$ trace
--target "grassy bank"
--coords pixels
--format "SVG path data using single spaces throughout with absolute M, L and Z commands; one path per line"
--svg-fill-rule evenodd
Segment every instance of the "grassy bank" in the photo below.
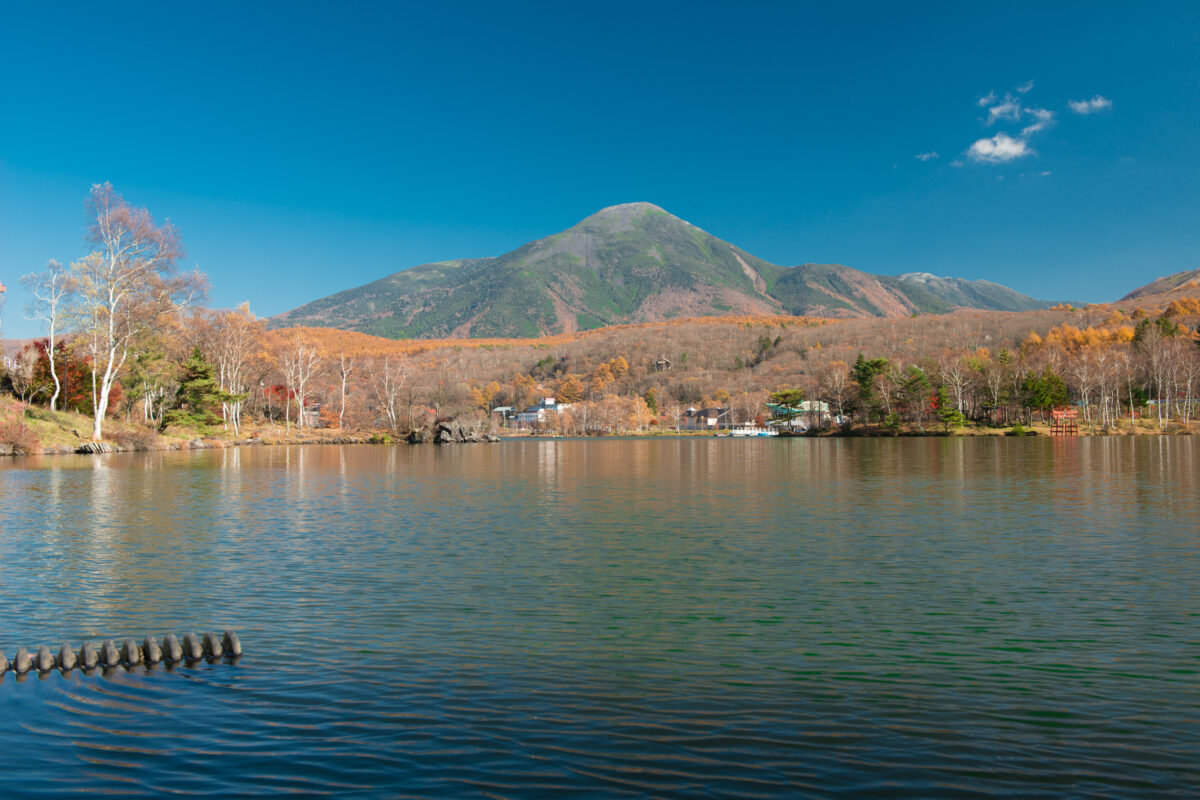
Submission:
M 275 444 L 346 443 L 387 440 L 386 436 L 374 432 L 333 429 L 302 429 L 261 421 L 244 424 L 236 437 L 230 429 L 171 426 L 161 432 L 140 424 L 111 419 L 105 422 L 103 442 L 115 452 L 219 448 L 248 443 Z M 42 407 L 30 406 L 21 414 L 21 406 L 10 397 L 0 397 L 0 454 L 8 455 L 73 453 L 81 445 L 91 441 L 92 420 L 90 416 L 68 411 L 51 411 Z

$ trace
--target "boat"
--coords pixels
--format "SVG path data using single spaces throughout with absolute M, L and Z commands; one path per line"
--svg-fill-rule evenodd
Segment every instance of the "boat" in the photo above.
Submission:
M 778 435 L 778 431 L 768 428 L 760 427 L 751 423 L 744 423 L 733 426 L 730 431 L 729 435 L 735 437 L 773 437 Z

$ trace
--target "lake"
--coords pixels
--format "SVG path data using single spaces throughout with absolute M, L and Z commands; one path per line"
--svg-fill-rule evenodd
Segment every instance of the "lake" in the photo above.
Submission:
M 235 628 L 246 651 L 241 661 L 0 680 L 0 773 L 10 797 L 88 793 L 473 797 L 1179 797 L 1200 791 L 1200 447 L 1189 437 L 1098 438 L 525 440 L 490 445 L 281 447 L 0 461 L 0 650 L 127 637 Z

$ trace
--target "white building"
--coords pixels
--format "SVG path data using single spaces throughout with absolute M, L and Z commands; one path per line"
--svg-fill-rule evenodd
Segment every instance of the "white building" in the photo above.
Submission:
M 515 419 L 518 427 L 533 427 L 545 424 L 551 414 L 561 414 L 569 408 L 571 404 L 563 404 L 557 403 L 555 397 L 545 397 L 535 405 L 517 413 Z

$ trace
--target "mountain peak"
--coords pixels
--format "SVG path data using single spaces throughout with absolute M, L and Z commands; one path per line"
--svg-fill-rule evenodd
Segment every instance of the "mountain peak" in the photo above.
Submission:
M 599 225 L 607 228 L 628 229 L 635 222 L 654 215 L 662 215 L 674 219 L 678 219 L 657 205 L 647 202 L 632 202 L 605 207 L 582 220 L 577 226 L 592 226 Z
M 925 283 L 947 279 L 928 272 L 912 272 L 902 274 L 897 276 L 901 280 Z
M 656 211 L 666 213 L 664 209 L 652 203 L 644 201 L 633 202 L 613 205 L 601 209 L 592 216 L 609 215 L 621 215 L 629 213 L 643 213 L 647 211 Z

